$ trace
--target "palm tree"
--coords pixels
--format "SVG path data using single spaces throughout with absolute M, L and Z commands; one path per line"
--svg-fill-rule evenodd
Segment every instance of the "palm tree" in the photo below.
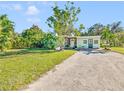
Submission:
M 104 30 L 103 28 L 101 39 L 102 38 L 105 44 L 105 49 L 107 49 L 108 44 L 109 46 L 110 35 L 110 31 L 108 26 L 106 26 L 105 28 L 104 26 Z
M 88 34 L 91 35 L 101 35 L 101 33 L 104 27 L 102 24 L 98 23 L 95 24 L 88 29 Z
M 122 22 L 120 21 L 116 22 L 112 22 L 114 23 L 107 25 L 110 27 L 110 31 L 113 33 L 120 32 L 122 31 L 122 27 L 120 27 L 120 26 Z
M 117 38 L 115 34 L 111 33 L 109 33 L 109 41 L 110 47 L 113 46 L 115 46 L 115 43 Z
M 110 26 L 106 26 L 106 28 L 105 26 L 102 32 L 102 38 L 105 44 L 105 49 L 109 49 L 107 47 L 115 46 L 116 40 L 117 42 L 117 38 L 116 34 L 112 33 L 109 27 Z

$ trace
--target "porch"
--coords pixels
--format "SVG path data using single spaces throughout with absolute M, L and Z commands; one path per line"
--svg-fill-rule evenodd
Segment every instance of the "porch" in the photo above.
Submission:
M 76 37 L 72 37 L 68 36 L 69 37 L 65 37 L 65 48 L 77 48 L 77 38 Z

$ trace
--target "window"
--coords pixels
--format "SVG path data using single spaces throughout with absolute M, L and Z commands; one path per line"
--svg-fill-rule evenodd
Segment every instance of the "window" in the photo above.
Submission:
M 94 44 L 98 44 L 98 40 L 94 40 Z
M 83 44 L 87 44 L 87 40 L 83 40 Z

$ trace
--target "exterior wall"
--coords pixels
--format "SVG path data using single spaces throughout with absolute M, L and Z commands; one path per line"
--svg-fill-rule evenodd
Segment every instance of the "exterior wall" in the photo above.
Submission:
M 86 39 L 78 38 L 77 41 L 77 48 L 88 48 L 88 40 Z M 87 40 L 87 44 L 85 44 L 84 45 L 83 40 Z
M 69 43 L 68 43 L 72 49 L 76 44 L 77 48 L 89 48 L 89 45 L 88 44 L 89 44 L 89 39 L 92 39 L 93 40 L 93 48 L 100 48 L 100 36 L 82 36 L 82 37 L 67 37 L 69 39 Z M 94 42 L 95 40 L 98 40 L 98 43 L 96 45 L 95 42 Z M 75 38 L 76 42 L 74 42 L 74 40 L 73 40 Z M 84 40 L 87 40 L 84 42 Z M 72 38 L 73 38 L 73 39 Z
M 93 48 L 100 48 L 100 39 L 93 39 Z M 98 44 L 96 44 L 95 45 L 94 40 L 98 40 Z
M 89 46 L 88 45 L 88 41 L 89 39 L 93 39 L 93 48 L 100 48 L 100 37 L 95 36 L 91 37 L 93 36 L 86 36 L 88 37 L 83 37 L 85 38 L 81 37 L 77 38 L 77 48 L 88 48 Z M 94 40 L 98 40 L 98 44 L 96 44 L 95 45 Z M 87 43 L 85 44 L 84 45 L 83 40 L 87 40 Z

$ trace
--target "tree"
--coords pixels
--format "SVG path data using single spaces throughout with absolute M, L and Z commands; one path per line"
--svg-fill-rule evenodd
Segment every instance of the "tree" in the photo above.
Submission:
M 38 26 L 34 25 L 30 28 L 28 29 L 27 29 L 22 32 L 22 36 L 25 40 L 26 42 L 26 46 L 29 48 L 35 47 L 33 48 L 37 47 L 39 40 L 40 42 L 43 37 L 44 33 L 43 32 Z
M 92 35 L 90 36 L 97 35 L 101 35 L 102 31 L 104 27 L 102 24 L 98 23 L 95 24 L 88 29 L 88 35 Z
M 64 47 L 65 43 L 65 38 L 63 36 L 59 36 L 58 35 L 57 40 L 56 46 L 62 48 Z
M 14 36 L 13 44 L 13 48 L 16 49 L 26 48 L 27 46 L 26 45 L 26 41 L 27 43 L 26 39 L 21 36 L 21 34 L 15 33 Z
M 80 36 L 81 34 L 81 33 L 78 29 L 74 29 L 74 35 L 76 36 Z
M 51 33 L 46 33 L 44 36 L 44 37 L 41 42 L 43 46 L 43 48 L 48 49 L 55 49 L 57 44 L 57 36 L 56 38 L 55 34 Z
M 48 18 L 47 21 L 48 26 L 54 29 L 55 33 L 57 33 L 59 35 L 71 35 L 72 32 L 73 34 L 75 29 L 74 25 L 78 20 L 77 16 L 80 12 L 80 8 L 79 7 L 77 8 L 73 6 L 75 4 L 72 2 L 67 2 L 65 5 L 64 9 L 60 9 L 56 4 L 53 8 L 52 6 L 53 11 L 53 15 Z
M 111 32 L 109 26 L 108 26 L 104 27 L 104 28 L 102 32 L 102 37 L 103 41 L 105 44 L 105 49 L 107 49 L 107 47 L 112 47 L 110 46 L 114 45 L 115 40 L 116 36 L 116 35 Z
M 124 30 L 122 29 L 124 28 L 120 27 L 121 23 L 121 21 L 117 21 L 119 22 L 113 22 L 112 24 L 108 24 L 109 28 L 110 26 L 110 31 L 113 33 L 122 32 Z
M 80 33 L 83 29 L 85 29 L 84 25 L 82 24 L 80 24 L 79 29 Z
M 110 47 L 115 46 L 115 44 L 117 40 L 117 39 L 116 35 L 111 32 L 110 31 L 109 40 Z
M 10 42 L 8 37 L 6 36 L 8 35 L 0 35 L 0 50 L 3 51 L 9 47 L 9 43 L 10 44 L 12 43 Z
M 102 32 L 102 39 L 104 40 L 105 46 L 105 48 L 106 50 L 109 43 L 109 38 L 110 32 L 109 27 L 104 27 L 103 31 Z
M 117 32 L 119 33 L 115 33 L 116 37 L 116 39 L 115 46 L 119 46 L 124 47 L 124 32 Z
M 10 20 L 9 19 L 7 16 L 8 15 L 0 15 L 0 50 L 3 51 L 5 50 L 3 49 L 8 49 L 12 47 L 13 40 L 14 28 L 14 23 Z

